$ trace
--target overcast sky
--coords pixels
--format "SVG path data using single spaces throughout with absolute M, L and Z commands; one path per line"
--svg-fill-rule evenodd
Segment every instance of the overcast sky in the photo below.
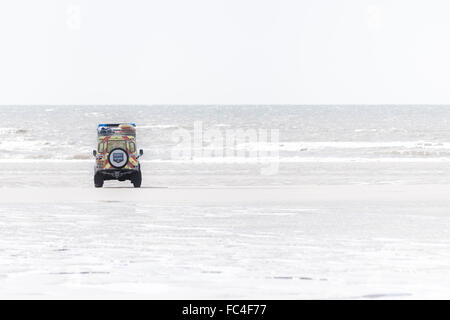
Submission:
M 399 104 L 450 103 L 450 2 L 442 0 L 231 0 L 85 0 L 11 0 L 0 2 L 0 104 L 279 104 L 366 104 L 389 103 Z

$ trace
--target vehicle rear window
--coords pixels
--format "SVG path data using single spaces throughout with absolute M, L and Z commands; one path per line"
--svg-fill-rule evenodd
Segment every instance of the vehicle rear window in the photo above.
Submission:
M 109 140 L 107 144 L 107 152 L 112 152 L 110 151 L 116 148 L 121 148 L 125 150 L 126 150 L 126 142 L 124 141 L 113 141 Z

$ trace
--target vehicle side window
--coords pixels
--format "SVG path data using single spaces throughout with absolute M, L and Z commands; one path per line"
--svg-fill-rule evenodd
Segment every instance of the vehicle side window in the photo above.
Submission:
M 130 152 L 135 153 L 136 149 L 135 147 L 135 143 L 130 141 L 129 144 L 129 148 Z
M 98 147 L 98 151 L 99 153 L 103 153 L 104 149 L 104 143 L 99 143 Z

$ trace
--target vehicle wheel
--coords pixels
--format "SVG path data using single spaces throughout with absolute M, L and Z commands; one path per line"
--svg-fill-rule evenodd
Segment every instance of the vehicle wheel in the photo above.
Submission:
M 134 187 L 137 188 L 139 188 L 141 185 L 142 179 L 142 175 L 140 169 L 134 176 L 131 181 L 132 182 Z
M 100 188 L 103 187 L 104 180 L 102 176 L 100 176 L 102 175 L 97 173 L 97 174 L 94 175 L 94 184 L 96 188 Z

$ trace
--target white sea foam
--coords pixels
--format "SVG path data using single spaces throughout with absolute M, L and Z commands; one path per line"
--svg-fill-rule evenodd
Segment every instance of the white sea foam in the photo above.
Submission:
M 165 129 L 178 128 L 179 126 L 180 125 L 172 124 L 156 124 L 154 125 L 145 125 L 139 126 L 139 129 Z
M 442 149 L 450 149 L 450 142 L 414 141 L 308 141 L 286 142 L 282 142 L 276 143 L 244 143 L 237 145 L 237 149 L 252 150 L 270 151 L 274 150 L 289 151 L 315 150 L 330 149 L 369 149 L 386 148 L 409 149 L 413 148 Z
M 222 157 L 207 157 L 203 158 L 197 158 L 181 160 L 166 160 L 162 159 L 142 160 L 143 162 L 175 163 L 272 163 L 276 162 L 285 163 L 417 163 L 450 162 L 450 157 L 429 158 L 411 157 L 393 157 L 375 158 L 353 157 Z

